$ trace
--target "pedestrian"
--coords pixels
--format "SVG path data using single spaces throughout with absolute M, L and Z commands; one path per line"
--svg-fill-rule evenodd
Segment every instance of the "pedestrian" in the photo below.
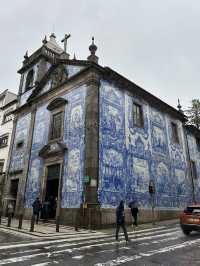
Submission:
M 125 219 L 124 206 L 124 202 L 122 201 L 120 201 L 120 203 L 116 210 L 116 241 L 118 241 L 118 235 L 120 228 L 121 227 L 122 227 L 124 234 L 126 242 L 128 242 L 129 241 L 127 231 L 125 225 Z
M 14 215 L 14 205 L 12 201 L 9 201 L 7 208 L 8 212 L 8 217 L 9 215 L 12 219 Z
M 137 228 L 138 225 L 137 218 L 139 210 L 137 205 L 135 201 L 131 201 L 128 206 L 129 206 L 130 210 L 131 208 L 131 212 L 133 219 L 133 226 L 134 224 Z
M 37 197 L 35 201 L 34 201 L 32 205 L 33 209 L 33 215 L 36 216 L 36 224 L 38 224 L 39 218 L 40 213 L 41 209 L 42 206 L 40 201 L 38 197 Z

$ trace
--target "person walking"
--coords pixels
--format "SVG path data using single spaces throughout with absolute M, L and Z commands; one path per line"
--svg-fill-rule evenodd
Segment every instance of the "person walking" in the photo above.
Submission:
M 129 241 L 127 231 L 125 225 L 125 221 L 124 206 L 124 202 L 122 201 L 120 201 L 120 203 L 116 210 L 116 241 L 118 241 L 118 235 L 120 228 L 121 227 L 122 227 L 124 234 L 126 242 L 128 242 Z
M 138 225 L 137 218 L 139 210 L 135 201 L 133 201 L 129 203 L 129 208 L 131 209 L 131 213 L 133 218 L 133 226 L 134 224 L 137 228 Z
M 36 216 L 36 224 L 38 224 L 39 218 L 40 213 L 41 209 L 42 206 L 40 201 L 38 197 L 37 197 L 35 201 L 34 201 L 32 205 L 33 209 L 33 215 Z

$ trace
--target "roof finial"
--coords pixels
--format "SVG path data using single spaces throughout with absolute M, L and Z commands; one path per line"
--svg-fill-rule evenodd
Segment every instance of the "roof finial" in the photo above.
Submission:
M 28 58 L 28 50 L 27 50 L 24 56 L 24 59 L 27 60 Z
M 97 47 L 94 43 L 94 37 L 92 37 L 92 43 L 89 47 L 89 49 L 91 53 L 91 55 L 87 57 L 88 61 L 89 61 L 93 62 L 98 63 L 98 58 L 95 54 L 97 50 Z
M 181 106 L 179 98 L 178 99 L 178 103 L 177 107 L 179 111 L 179 112 L 183 113 L 182 106 Z
M 47 39 L 46 34 L 44 38 L 42 41 L 43 44 L 45 45 L 47 43 Z
M 65 34 L 64 38 L 60 41 L 63 42 L 64 42 L 64 50 L 66 54 L 67 52 L 67 41 L 71 36 L 71 34 Z

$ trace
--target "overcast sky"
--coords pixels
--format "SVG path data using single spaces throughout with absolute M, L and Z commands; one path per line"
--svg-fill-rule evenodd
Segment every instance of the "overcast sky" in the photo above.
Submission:
M 20 68 L 26 49 L 30 54 L 41 46 L 43 37 L 54 31 L 59 42 L 66 32 L 72 35 L 69 41 L 69 51 L 72 58 L 75 51 L 77 59 L 86 59 L 89 54 L 88 48 L 93 34 L 98 48 L 97 54 L 100 58 L 99 63 L 104 66 L 109 66 L 174 107 L 177 107 L 177 98 L 180 98 L 184 108 L 188 107 L 192 98 L 200 98 L 200 0 L 77 0 L 6 0 L 1 3 L 0 12 L 0 32 L 1 36 L 0 47 L 0 92 L 5 89 L 9 89 L 14 92 L 18 91 L 20 75 L 16 72 Z

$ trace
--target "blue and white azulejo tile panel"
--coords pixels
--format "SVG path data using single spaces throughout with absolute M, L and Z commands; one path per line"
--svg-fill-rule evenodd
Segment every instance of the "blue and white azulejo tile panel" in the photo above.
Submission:
M 180 144 L 174 144 L 171 139 L 171 123 L 174 119 L 150 106 L 147 102 L 134 96 L 134 92 L 132 94 L 118 88 L 112 84 L 102 80 L 100 87 L 99 112 L 100 117 L 99 132 L 99 182 L 98 195 L 99 201 L 102 207 L 116 207 L 120 200 L 124 200 L 128 204 L 129 201 L 133 200 L 137 201 L 141 208 L 147 208 L 151 207 L 151 198 L 148 191 L 150 179 L 154 182 L 156 190 L 155 201 L 156 206 L 160 208 L 180 208 L 186 205 L 191 199 L 191 186 L 188 177 L 188 171 L 186 161 L 186 156 L 182 125 L 181 121 L 175 121 L 179 127 L 180 140 Z M 133 102 L 142 106 L 144 123 L 143 127 L 136 127 L 133 120 Z

